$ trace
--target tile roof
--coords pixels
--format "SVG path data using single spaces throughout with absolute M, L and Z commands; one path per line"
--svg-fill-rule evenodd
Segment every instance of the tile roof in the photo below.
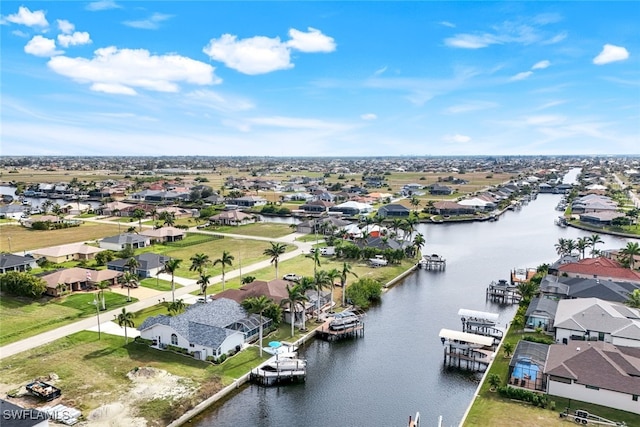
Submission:
M 574 263 L 569 263 L 561 265 L 557 268 L 561 272 L 589 275 L 590 276 L 609 277 L 624 280 L 640 281 L 640 272 L 634 271 L 623 267 L 616 261 L 603 257 L 598 257 L 596 258 L 586 258 Z
M 49 256 L 56 257 L 68 255 L 82 254 L 83 255 L 93 254 L 104 251 L 105 249 L 100 248 L 93 246 L 88 245 L 84 243 L 72 243 L 68 244 L 44 248 L 32 251 L 35 254 L 42 256 Z

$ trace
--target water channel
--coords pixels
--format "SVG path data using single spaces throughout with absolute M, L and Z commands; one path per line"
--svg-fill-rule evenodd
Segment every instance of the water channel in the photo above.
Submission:
M 214 406 L 190 424 L 197 426 L 352 426 L 405 426 L 409 415 L 420 412 L 423 425 L 437 425 L 438 416 L 443 416 L 443 426 L 459 425 L 476 389 L 478 377 L 457 371 L 449 371 L 443 367 L 443 347 L 438 337 L 441 328 L 460 330 L 460 318 L 456 315 L 460 308 L 500 313 L 499 326 L 504 327 L 513 317 L 515 306 L 500 305 L 485 301 L 485 289 L 491 281 L 508 277 L 513 268 L 534 268 L 543 263 L 552 263 L 557 257 L 554 246 L 561 237 L 575 239 L 592 233 L 572 228 L 560 228 L 553 224 L 559 212 L 554 209 L 559 200 L 560 195 L 542 194 L 519 211 L 508 212 L 496 222 L 457 224 L 422 224 L 418 230 L 426 236 L 427 245 L 423 252 L 440 254 L 447 259 L 447 271 L 438 273 L 418 270 L 386 293 L 380 305 L 368 311 L 365 321 L 365 336 L 353 340 L 330 343 L 317 340 L 311 341 L 299 354 L 308 361 L 307 380 L 302 384 L 268 388 L 252 385 L 245 386 L 229 399 Z M 604 242 L 598 249 L 612 249 L 625 247 L 627 240 L 602 234 Z

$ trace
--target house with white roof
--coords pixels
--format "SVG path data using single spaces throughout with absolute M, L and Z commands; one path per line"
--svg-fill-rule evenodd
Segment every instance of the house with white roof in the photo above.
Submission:
M 577 299 L 567 299 L 558 301 L 554 324 L 556 341 L 565 343 L 573 339 L 580 339 L 588 341 L 603 341 L 617 345 L 640 348 L 640 310 L 628 307 L 622 304 L 607 301 L 596 298 L 579 298 Z

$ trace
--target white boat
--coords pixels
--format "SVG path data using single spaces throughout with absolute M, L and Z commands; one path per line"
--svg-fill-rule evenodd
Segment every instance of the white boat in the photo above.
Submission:
M 386 259 L 381 255 L 377 255 L 373 258 L 369 258 L 369 262 L 372 267 L 377 267 L 389 265 Z
M 339 331 L 354 327 L 360 324 L 360 317 L 354 313 L 350 311 L 343 311 L 345 312 L 336 313 L 333 320 L 329 322 L 329 329 L 335 331 Z
M 259 369 L 265 372 L 276 372 L 281 374 L 294 372 L 297 371 L 304 371 L 306 368 L 306 360 L 302 359 L 282 357 L 277 357 L 276 360 L 269 362 L 264 365 Z

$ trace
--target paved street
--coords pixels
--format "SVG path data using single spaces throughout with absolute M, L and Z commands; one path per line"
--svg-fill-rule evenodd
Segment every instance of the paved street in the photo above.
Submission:
M 0 347 L 0 359 L 11 356 L 83 330 L 97 330 L 98 318 L 101 325 L 113 320 L 116 315 L 120 313 L 122 309 L 116 309 L 102 313 L 98 316 L 93 316 L 65 326 Z M 299 242 L 295 240 L 303 234 L 295 233 L 279 238 L 267 238 L 251 236 L 209 232 L 192 228 L 190 232 L 206 234 L 220 234 L 230 237 L 279 242 L 295 245 L 296 249 L 282 255 L 279 261 L 284 261 L 309 252 L 312 246 L 310 243 Z M 127 311 L 134 312 L 156 305 L 161 298 L 170 301 L 172 296 L 170 291 L 149 296 L 127 306 Z M 183 286 L 175 290 L 176 299 L 188 297 L 190 293 L 199 289 L 196 280 L 179 277 L 174 277 L 175 281 Z M 242 267 L 242 275 L 271 266 L 269 259 L 260 262 Z M 226 272 L 226 280 L 240 276 L 240 268 Z M 222 275 L 212 277 L 211 284 L 222 282 Z M 171 281 L 171 276 L 162 274 L 158 277 L 163 280 Z M 103 220 L 92 220 L 98 222 Z

